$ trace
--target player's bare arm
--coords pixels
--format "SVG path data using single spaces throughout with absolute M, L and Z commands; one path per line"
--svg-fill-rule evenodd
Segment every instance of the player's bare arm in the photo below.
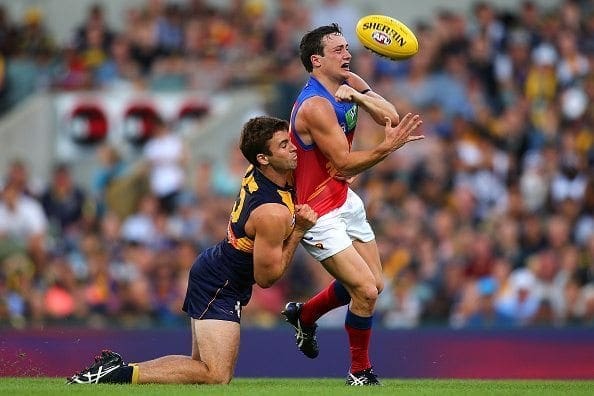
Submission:
M 267 288 L 273 285 L 285 272 L 301 239 L 307 230 L 314 225 L 318 217 L 308 205 L 295 207 L 295 226 L 293 227 L 293 218 L 287 207 L 277 204 L 263 204 L 251 213 L 249 220 L 253 225 L 255 231 L 253 255 L 254 261 L 254 277 L 256 282 L 260 287 Z
M 283 246 L 283 254 L 282 259 L 283 273 L 284 273 L 292 259 L 295 251 L 301 240 L 308 230 L 315 225 L 318 217 L 316 212 L 307 204 L 295 205 L 295 224 L 291 235 L 285 239 Z
M 395 150 L 410 141 L 422 139 L 422 135 L 411 135 L 422 123 L 418 115 L 408 117 L 404 123 L 404 118 L 396 127 L 391 127 L 391 120 L 387 118 L 390 122 L 386 126 L 386 137 L 383 142 L 370 150 L 350 151 L 348 142 L 336 118 L 328 115 L 334 115 L 334 109 L 326 99 L 319 97 L 313 97 L 303 103 L 297 116 L 297 130 L 308 131 L 310 140 L 314 142 L 334 167 L 337 173 L 346 178 L 354 176 L 374 166 Z
M 378 94 L 371 90 L 370 86 L 358 75 L 351 72 L 346 84 L 341 85 L 335 94 L 336 99 L 340 101 L 348 101 L 357 103 L 363 110 L 367 112 L 378 125 L 384 125 L 386 116 L 390 118 L 393 126 L 397 125 L 399 121 L 399 115 L 394 105 Z

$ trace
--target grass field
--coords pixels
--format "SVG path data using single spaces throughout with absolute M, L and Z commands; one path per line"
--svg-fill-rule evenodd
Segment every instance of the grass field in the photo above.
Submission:
M 273 378 L 249 379 L 237 378 L 228 386 L 200 385 L 65 385 L 65 380 L 58 378 L 0 378 L 0 395 L 12 396 L 29 395 L 49 396 L 58 395 L 104 395 L 108 396 L 141 395 L 194 396 L 198 393 L 212 395 L 239 395 L 243 396 L 258 395 L 348 395 L 352 394 L 379 395 L 429 395 L 433 396 L 464 395 L 536 395 L 540 396 L 557 395 L 594 395 L 594 381 L 548 381 L 532 380 L 528 381 L 460 380 L 410 380 L 382 379 L 383 387 L 346 387 L 342 379 L 281 379 Z

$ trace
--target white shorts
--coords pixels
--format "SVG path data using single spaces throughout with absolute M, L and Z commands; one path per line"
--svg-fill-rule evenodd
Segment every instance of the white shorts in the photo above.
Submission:
M 370 242 L 376 238 L 371 227 L 367 220 L 364 204 L 360 197 L 349 188 L 347 195 L 347 199 L 341 207 L 337 208 L 318 218 L 316 223 L 304 236 L 301 242 L 303 247 L 319 262 L 336 254 L 352 245 L 352 241 L 357 240 L 364 242 Z

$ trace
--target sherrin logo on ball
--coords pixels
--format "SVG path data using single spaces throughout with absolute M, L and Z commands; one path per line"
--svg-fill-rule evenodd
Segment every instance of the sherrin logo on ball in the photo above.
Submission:
M 386 57 L 393 60 L 402 60 L 410 58 L 418 52 L 419 48 L 418 41 L 414 33 L 403 23 L 391 17 L 383 15 L 368 15 L 361 18 L 356 25 L 356 33 L 359 40 L 364 47 L 379 55 Z

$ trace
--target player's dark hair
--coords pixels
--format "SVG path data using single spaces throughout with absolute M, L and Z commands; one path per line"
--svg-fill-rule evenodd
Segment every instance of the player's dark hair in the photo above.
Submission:
M 270 141 L 275 133 L 279 131 L 288 131 L 289 125 L 287 121 L 282 119 L 266 116 L 260 116 L 251 119 L 244 124 L 240 140 L 240 149 L 246 159 L 256 167 L 260 166 L 257 160 L 257 154 L 271 155 L 270 146 Z
M 319 27 L 305 34 L 300 43 L 299 50 L 301 61 L 307 72 L 313 72 L 313 66 L 311 60 L 311 55 L 323 55 L 323 45 L 322 40 L 326 35 L 333 34 L 342 35 L 342 31 L 337 23 L 332 23 L 332 24 Z

